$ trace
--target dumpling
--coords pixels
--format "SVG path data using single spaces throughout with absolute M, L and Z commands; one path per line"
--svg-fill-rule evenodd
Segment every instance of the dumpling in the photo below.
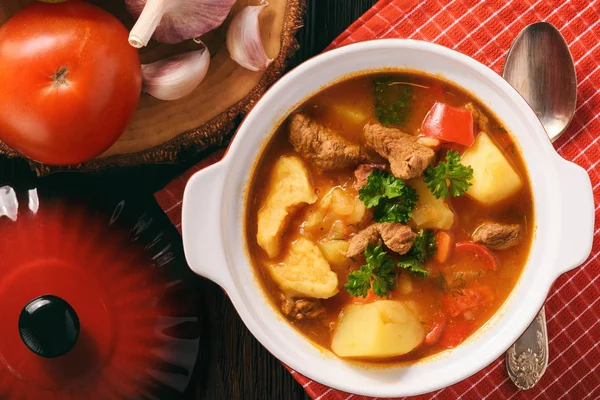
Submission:
M 267 266 L 270 274 L 274 281 L 287 296 L 294 297 L 328 298 L 333 296 L 338 293 L 338 279 L 337 274 L 332 271 L 329 264 L 316 244 L 308 239 L 304 238 L 299 238 L 291 244 L 288 252 L 281 263 L 274 263 Z
M 301 205 L 316 203 L 317 196 L 311 183 L 308 169 L 300 158 L 292 156 L 286 156 L 279 159 L 274 166 L 268 183 L 270 190 L 258 213 L 257 222 L 257 241 L 271 259 L 279 254 L 281 246 L 281 239 L 291 217 Z

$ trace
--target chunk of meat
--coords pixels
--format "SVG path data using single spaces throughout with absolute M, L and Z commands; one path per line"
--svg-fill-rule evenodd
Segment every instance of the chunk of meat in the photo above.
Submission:
M 417 235 L 412 230 L 409 226 L 398 223 L 377 223 L 377 228 L 385 245 L 391 250 L 401 255 L 407 253 L 411 248 Z
M 305 158 L 324 170 L 329 170 L 353 167 L 361 163 L 369 162 L 372 158 L 366 150 L 357 144 L 352 143 L 342 137 L 333 130 L 322 125 L 312 120 L 306 115 L 300 113 L 294 115 L 290 118 L 289 129 L 289 138 L 295 150 Z
M 472 240 L 477 243 L 483 244 L 492 249 L 501 250 L 511 247 L 519 243 L 521 236 L 521 227 L 517 224 L 506 224 L 494 223 L 488 222 L 490 223 L 485 223 L 478 227 L 472 235 Z
M 477 123 L 477 127 L 478 127 L 480 131 L 486 132 L 488 131 L 487 126 L 489 121 L 488 117 L 484 115 L 478 107 L 471 102 L 469 102 L 463 107 L 467 110 L 470 111 L 473 115 L 474 121 L 478 122 Z
M 432 162 L 435 156 L 434 150 L 419 143 L 417 137 L 406 134 L 395 128 L 388 128 L 378 124 L 367 124 L 364 129 L 365 136 L 367 145 L 389 161 L 392 173 L 398 178 L 407 179 L 412 179 L 421 176 L 423 172 Z
M 363 253 L 369 245 L 379 245 L 381 242 L 381 237 L 377 228 L 376 224 L 372 224 L 359 232 L 349 240 L 348 251 L 347 249 L 346 256 L 350 258 Z
M 375 164 L 362 164 L 358 166 L 354 173 L 356 178 L 354 186 L 355 189 L 358 190 L 364 186 L 367 183 L 369 175 L 375 170 L 377 169 L 381 170 L 385 170 L 386 166 L 385 164 Z
M 281 309 L 283 314 L 288 317 L 297 320 L 310 319 L 314 319 L 324 314 L 325 310 L 321 303 L 318 299 L 292 299 L 283 294 L 280 295 L 281 303 Z
M 369 245 L 379 245 L 382 241 L 391 250 L 399 254 L 406 254 L 411 248 L 414 242 L 416 235 L 409 226 L 398 223 L 374 223 L 360 232 L 350 239 L 347 253 L 345 254 L 349 257 L 353 257 L 364 252 Z

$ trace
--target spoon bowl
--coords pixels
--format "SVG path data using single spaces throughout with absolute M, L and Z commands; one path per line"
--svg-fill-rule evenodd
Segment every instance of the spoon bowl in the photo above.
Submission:
M 517 37 L 508 52 L 503 71 L 503 77 L 522 95 L 532 108 L 542 123 L 551 141 L 558 139 L 569 124 L 576 108 L 576 75 L 573 60 L 565 39 L 552 24 L 545 22 L 539 22 L 527 26 Z

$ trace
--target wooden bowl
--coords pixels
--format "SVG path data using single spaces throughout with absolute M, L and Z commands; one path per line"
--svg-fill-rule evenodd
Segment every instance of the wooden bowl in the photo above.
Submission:
M 260 23 L 262 40 L 268 55 L 274 59 L 266 71 L 253 72 L 241 67 L 230 58 L 225 43 L 225 33 L 232 15 L 245 5 L 256 5 L 258 1 L 238 0 L 228 18 L 222 26 L 202 37 L 212 56 L 209 71 L 204 81 L 190 95 L 175 101 L 161 101 L 143 93 L 136 113 L 126 130 L 115 144 L 100 156 L 83 164 L 55 167 L 28 160 L 39 175 L 62 170 L 92 170 L 114 166 L 123 166 L 180 161 L 184 158 L 188 158 L 211 146 L 223 144 L 230 138 L 236 119 L 247 112 L 267 89 L 284 71 L 287 59 L 294 54 L 298 47 L 295 37 L 297 30 L 301 27 L 305 0 L 269 0 L 269 6 L 260 13 Z M 191 40 L 175 45 L 165 45 L 153 41 L 145 48 L 140 50 L 142 63 L 149 63 L 174 54 L 200 48 Z M 126 12 L 123 0 L 91 0 L 96 4 L 106 9 L 115 15 L 130 29 L 135 20 Z M 0 25 L 11 16 L 35 0 L 5 0 L 0 3 Z M 0 153 L 10 157 L 24 157 L 1 142 Z

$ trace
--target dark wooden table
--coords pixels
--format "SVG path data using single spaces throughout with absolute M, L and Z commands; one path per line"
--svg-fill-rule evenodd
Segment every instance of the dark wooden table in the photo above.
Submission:
M 189 391 L 188 399 L 227 400 L 309 399 L 303 389 L 276 359 L 261 346 L 244 326 L 227 297 L 218 286 L 204 280 L 200 283 L 204 296 L 204 308 L 201 312 L 204 323 L 203 345 L 196 372 L 197 377 Z M 377 1 L 375 0 L 308 0 L 304 26 L 297 35 L 301 48 L 291 63 L 290 68 L 320 52 L 349 25 Z M 132 190 L 142 197 L 151 198 L 154 192 L 164 187 L 168 182 L 187 169 L 203 156 L 199 155 L 196 159 L 184 165 L 159 165 L 114 169 L 91 174 L 105 184 L 109 191 Z M 36 179 L 25 162 L 0 159 L 0 186 L 9 181 L 13 186 L 30 186 Z

